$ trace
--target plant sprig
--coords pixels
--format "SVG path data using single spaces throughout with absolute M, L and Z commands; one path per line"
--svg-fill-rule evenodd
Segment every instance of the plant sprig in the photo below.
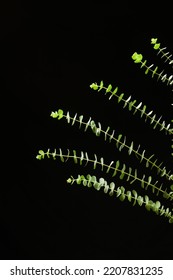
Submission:
M 126 191 L 124 186 L 119 186 L 116 188 L 114 181 L 109 184 L 107 182 L 103 177 L 97 179 L 95 175 L 91 175 L 89 174 L 86 176 L 82 175 L 78 175 L 77 179 L 72 176 L 67 179 L 67 183 L 72 184 L 76 183 L 77 185 L 81 185 L 89 187 L 93 187 L 98 191 L 102 188 L 105 194 L 106 193 L 107 193 L 111 196 L 115 195 L 119 200 L 123 202 L 126 198 L 133 206 L 137 205 L 140 206 L 144 205 L 146 210 L 148 211 L 152 210 L 155 214 L 162 216 L 164 216 L 169 219 L 169 223 L 173 223 L 173 214 L 171 210 L 167 207 L 166 209 L 158 200 L 155 202 L 148 197 L 148 195 L 143 196 L 139 195 L 138 194 L 136 190 L 128 190 Z
M 137 111 L 138 112 L 139 112 L 141 118 L 145 118 L 145 122 L 148 120 L 153 127 L 154 130 L 157 127 L 161 128 L 158 130 L 163 131 L 165 131 L 166 134 L 173 134 L 173 128 L 171 128 L 171 124 L 166 124 L 166 123 L 163 119 L 161 122 L 162 116 L 161 116 L 158 118 L 154 112 L 152 110 L 147 113 L 146 111 L 148 107 L 141 102 L 138 102 L 138 106 L 137 104 L 136 106 L 137 100 L 131 100 L 131 96 L 124 98 L 124 95 L 126 94 L 122 93 L 118 94 L 118 87 L 115 87 L 114 91 L 113 89 L 112 91 L 112 86 L 110 83 L 108 86 L 104 86 L 104 84 L 102 80 L 99 85 L 96 82 L 91 84 L 90 87 L 94 90 L 100 92 L 98 91 L 104 90 L 106 96 L 108 94 L 110 95 L 109 100 L 113 97 L 116 97 L 118 102 L 123 104 L 123 108 L 125 108 L 125 107 L 135 115 Z

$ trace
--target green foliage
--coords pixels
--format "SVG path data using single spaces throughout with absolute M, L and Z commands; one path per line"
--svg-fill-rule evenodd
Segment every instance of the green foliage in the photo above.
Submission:
M 59 109 L 58 111 L 53 112 L 52 111 L 50 116 L 53 118 L 58 118 L 59 121 L 62 117 L 63 119 L 63 110 Z
M 157 38 L 152 38 L 151 40 L 151 44 L 155 45 L 152 47 L 156 50 L 158 50 L 160 47 L 160 43 L 157 43 L 158 38 L 157 40 Z
M 138 54 L 136 51 L 132 56 L 132 60 L 133 59 L 135 63 L 140 63 L 141 62 L 143 58 L 142 54 Z
M 126 149 L 128 153 L 128 155 L 134 154 L 141 164 L 141 162 L 145 161 L 145 166 L 150 168 L 151 169 L 155 168 L 156 169 L 158 174 L 163 177 L 167 177 L 167 179 L 170 179 L 170 172 L 172 171 L 167 172 L 166 167 L 163 167 L 163 161 L 162 163 L 158 163 L 158 159 L 157 158 L 156 159 L 154 154 L 147 156 L 145 155 L 146 151 L 141 149 L 141 145 L 136 145 L 136 149 L 135 146 L 134 141 L 131 141 L 128 145 L 127 140 L 127 138 L 121 134 L 115 135 L 115 130 L 112 130 L 109 126 L 105 129 L 103 129 L 101 123 L 96 124 L 96 122 L 90 117 L 88 121 L 84 121 L 84 116 L 82 115 L 78 116 L 76 112 L 73 118 L 68 111 L 66 114 L 64 112 L 64 119 L 66 119 L 68 124 L 74 125 L 75 124 L 79 124 L 79 128 L 80 130 L 82 126 L 83 127 L 85 132 L 90 128 L 95 135 L 97 136 L 101 136 L 101 133 L 104 137 L 104 141 L 109 141 L 109 143 L 114 142 L 115 146 L 115 148 L 119 150 L 120 152 L 124 149 Z M 57 118 L 59 118 L 58 115 Z
M 145 74 L 146 74 L 150 73 L 152 77 L 157 77 L 157 80 L 160 80 L 164 83 L 171 86 L 173 85 L 173 74 L 169 75 L 166 73 L 164 73 L 164 70 L 160 71 L 158 71 L 158 66 L 156 66 L 153 64 L 149 65 L 147 64 L 147 60 L 143 60 L 143 56 L 142 55 L 135 52 L 132 56 L 132 60 L 133 59 L 135 63 L 139 63 L 141 64 L 141 68 L 144 68 L 145 70 Z M 165 62 L 168 62 L 169 64 L 173 64 L 173 60 L 171 60 L 172 54 L 168 53 L 170 52 L 165 52 L 166 48 L 167 47 L 161 48 L 160 46 L 162 45 L 156 41 L 159 39 L 155 38 L 152 38 L 151 40 L 151 44 L 152 44 L 154 49 L 158 51 L 158 54 L 162 54 L 161 55 L 162 60 L 164 57 Z
M 35 157 L 39 160 L 44 159 L 45 154 L 43 150 L 39 150 L 38 155 Z
M 163 188 L 163 184 L 158 185 L 157 187 L 158 181 L 154 182 L 153 181 L 152 176 L 148 176 L 148 178 L 144 173 L 142 177 L 140 177 L 139 178 L 137 169 L 133 169 L 130 167 L 126 167 L 128 166 L 124 163 L 120 163 L 119 159 L 116 162 L 112 161 L 108 164 L 109 163 L 104 163 L 104 159 L 102 156 L 99 160 L 97 155 L 95 153 L 93 158 L 89 157 L 87 152 L 80 151 L 80 153 L 77 153 L 76 150 L 70 151 L 68 148 L 67 153 L 63 153 L 61 148 L 59 148 L 59 153 L 55 148 L 54 152 L 50 152 L 49 148 L 46 153 L 42 150 L 40 150 L 38 156 L 37 154 L 37 159 L 43 159 L 46 157 L 55 159 L 60 158 L 61 162 L 65 162 L 70 159 L 72 159 L 76 165 L 77 164 L 83 165 L 85 162 L 85 166 L 89 164 L 89 163 L 93 165 L 92 166 L 93 170 L 100 167 L 101 171 L 105 171 L 103 172 L 108 173 L 113 177 L 118 176 L 120 180 L 126 179 L 126 180 L 130 185 L 134 183 L 134 182 L 138 182 L 138 185 L 142 188 L 148 191 L 148 187 L 153 191 L 151 192 L 156 194 L 157 197 L 161 192 L 163 196 L 163 197 L 169 199 L 171 202 L 173 199 L 173 192 L 171 191 L 167 192 L 166 187 L 164 191 Z
M 100 83 L 101 84 L 94 83 L 90 85 L 91 88 L 95 90 L 100 91 L 103 89 L 105 91 L 105 95 L 109 92 L 110 95 L 109 100 L 113 97 L 117 98 L 118 103 L 122 104 L 124 109 L 125 108 L 126 108 L 133 113 L 134 116 L 136 113 L 140 114 L 140 118 L 145 118 L 145 123 L 146 121 L 150 122 L 150 126 L 151 124 L 155 130 L 156 126 L 161 132 L 162 130 L 167 134 L 173 134 L 173 130 L 171 127 L 170 129 L 171 125 L 170 123 L 166 124 L 166 123 L 163 119 L 161 122 L 162 116 L 158 117 L 156 115 L 153 111 L 154 110 L 149 110 L 151 111 L 147 112 L 147 106 L 140 101 L 141 102 L 137 102 L 137 100 L 132 100 L 132 97 L 130 96 L 129 95 L 126 99 L 124 93 L 118 93 L 118 87 L 116 87 L 114 91 L 110 90 L 110 87 L 112 90 L 112 85 L 107 85 L 109 86 L 105 87 L 102 80 Z M 137 103 L 138 105 L 135 104 Z M 108 89 L 109 87 L 109 91 Z
M 173 217 L 172 213 L 169 208 L 165 208 L 165 207 L 161 205 L 160 201 L 155 202 L 149 199 L 150 198 L 146 195 L 143 197 L 137 194 L 136 190 L 128 191 L 130 190 L 126 191 L 124 187 L 120 186 L 116 187 L 114 181 L 109 184 L 107 182 L 103 177 L 99 178 L 99 180 L 94 176 L 93 176 L 89 174 L 85 177 L 84 175 L 79 175 L 76 179 L 71 176 L 71 177 L 67 179 L 67 183 L 71 184 L 76 183 L 79 185 L 83 185 L 89 187 L 93 187 L 98 191 L 103 188 L 104 193 L 108 193 L 111 196 L 115 195 L 121 201 L 128 200 L 133 206 L 138 205 L 138 206 L 142 206 L 144 205 L 147 211 L 151 210 L 158 215 L 162 216 L 162 215 L 169 219 L 169 223 L 173 223 Z
M 67 184 L 75 184 L 90 187 L 94 187 L 97 191 L 103 189 L 104 193 L 118 198 L 122 202 L 126 200 L 133 205 L 144 206 L 147 211 L 152 211 L 158 215 L 168 218 L 169 223 L 173 223 L 173 184 L 171 184 L 173 177 L 172 169 L 168 171 L 163 162 L 159 162 L 158 158 L 154 154 L 148 155 L 146 150 L 132 140 L 128 140 L 126 136 L 116 131 L 109 126 L 103 128 L 101 123 L 96 121 L 90 117 L 87 121 L 84 116 L 76 114 L 73 116 L 69 111 L 65 112 L 61 109 L 51 113 L 51 117 L 55 119 L 66 121 L 71 126 L 76 125 L 85 132 L 90 131 L 97 137 L 102 137 L 105 142 L 113 143 L 115 147 L 119 152 L 126 150 L 128 157 L 135 156 L 139 163 L 145 163 L 145 167 L 156 172 L 157 178 L 156 182 L 151 175 L 139 175 L 138 170 L 117 159 L 106 164 L 103 155 L 100 159 L 96 154 L 89 156 L 87 152 L 73 150 L 67 149 L 66 154 L 61 148 L 55 149 L 52 153 L 49 148 L 46 152 L 40 149 L 36 158 L 40 160 L 47 158 L 51 158 L 55 160 L 59 158 L 61 162 L 66 163 L 70 158 L 76 164 L 86 167 L 90 163 L 92 170 L 98 169 L 106 175 L 109 175 L 116 180 L 108 184 L 106 180 L 101 176 L 98 180 L 95 175 L 80 175 L 76 178 L 71 177 L 67 179 Z M 96 92 L 102 92 L 110 99 L 114 97 L 118 104 L 122 105 L 123 109 L 127 109 L 132 115 L 138 115 L 141 119 L 149 124 L 153 129 L 157 128 L 160 133 L 164 132 L 165 136 L 172 139 L 173 129 L 171 125 L 173 119 L 168 123 L 162 119 L 162 116 L 157 116 L 153 110 L 148 110 L 148 106 L 137 100 L 133 100 L 131 96 L 127 97 L 125 93 L 120 92 L 118 86 L 114 87 L 110 84 L 106 86 L 102 80 L 100 83 L 93 82 L 89 87 Z M 158 66 L 150 65 L 149 67 L 147 61 L 143 59 L 143 55 L 136 52 L 131 56 L 135 64 L 139 64 L 141 68 L 145 68 L 145 74 L 151 74 L 151 78 L 156 77 L 167 85 L 172 86 L 173 82 L 173 75 L 169 76 L 163 72 L 158 71 Z M 171 65 L 173 61 L 169 52 L 165 52 L 166 47 L 162 48 L 157 38 L 152 38 L 151 43 L 153 47 L 165 62 Z M 149 191 L 153 197 L 157 198 L 155 202 L 149 198 L 148 193 Z M 120 182 L 125 182 L 125 185 L 116 186 Z M 167 183 L 161 182 L 163 177 Z M 162 204 L 169 204 L 169 207 Z M 143 192 L 139 195 L 140 190 Z M 133 184 L 133 189 L 130 188 Z

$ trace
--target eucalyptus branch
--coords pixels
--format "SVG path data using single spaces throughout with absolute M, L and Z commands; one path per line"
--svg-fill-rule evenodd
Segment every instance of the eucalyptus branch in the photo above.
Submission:
M 159 42 L 158 44 L 158 39 L 156 38 L 152 38 L 151 40 L 151 44 L 152 44 L 154 49 L 157 50 L 157 54 L 161 56 L 161 59 L 164 59 L 164 62 L 167 63 L 173 67 L 173 59 L 171 59 L 172 55 L 169 51 L 167 52 L 164 51 L 168 48 L 166 47 L 161 48 L 161 44 Z
M 145 117 L 145 123 L 148 119 L 148 122 L 149 120 L 151 125 L 155 125 L 153 127 L 154 130 L 157 127 L 161 128 L 158 130 L 163 131 L 161 130 L 165 131 L 166 134 L 173 134 L 173 128 L 169 128 L 171 127 L 171 124 L 170 123 L 166 125 L 166 122 L 162 120 L 162 122 L 161 123 L 162 116 L 161 116 L 158 118 L 154 112 L 153 114 L 153 110 L 146 113 L 147 106 L 145 104 L 144 106 L 142 102 L 139 102 L 137 106 L 135 105 L 137 101 L 138 100 L 131 100 L 131 96 L 125 99 L 124 97 L 124 93 L 122 93 L 118 94 L 118 87 L 117 87 L 113 90 L 112 91 L 112 86 L 110 83 L 106 88 L 104 85 L 103 81 L 101 81 L 100 84 L 95 83 L 97 82 L 91 84 L 90 87 L 94 90 L 99 92 L 100 91 L 103 89 L 105 90 L 105 96 L 107 93 L 111 94 L 109 98 L 109 101 L 112 97 L 116 97 L 118 99 L 118 103 L 123 103 L 123 108 L 127 107 L 129 111 L 132 111 L 134 116 L 138 111 L 140 113 L 140 117 L 143 118 Z
M 89 173 L 86 177 L 83 175 L 78 175 L 78 177 L 77 178 L 73 178 L 73 176 L 67 179 L 67 183 L 71 184 L 71 185 L 75 183 L 79 185 L 83 185 L 89 187 L 93 187 L 98 191 L 102 188 L 105 194 L 106 193 L 107 193 L 111 196 L 115 195 L 119 200 L 123 202 L 126 198 L 131 204 L 132 202 L 134 207 L 134 205 L 138 205 L 140 206 L 144 205 L 146 210 L 149 211 L 151 210 L 158 215 L 163 216 L 169 219 L 169 223 L 173 223 L 173 214 L 171 210 L 162 205 L 161 204 L 158 200 L 155 202 L 148 197 L 148 195 L 143 196 L 139 195 L 138 195 L 137 191 L 133 189 L 132 191 L 128 190 L 126 191 L 124 186 L 119 186 L 116 188 L 114 181 L 109 184 L 107 182 L 104 178 L 100 177 L 102 178 L 97 179 L 95 175 L 93 176 L 92 177 Z

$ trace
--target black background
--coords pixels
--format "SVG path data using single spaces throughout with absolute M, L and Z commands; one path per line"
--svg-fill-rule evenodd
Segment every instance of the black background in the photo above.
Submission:
M 113 144 L 109 145 L 89 132 L 84 133 L 76 127 L 71 127 L 63 120 L 58 122 L 50 117 L 50 113 L 60 108 L 67 111 L 84 115 L 86 120 L 91 116 L 102 123 L 105 129 L 109 124 L 117 133 L 122 133 L 147 150 L 150 156 L 153 152 L 171 168 L 170 145 L 170 138 L 155 130 L 117 104 L 115 99 L 110 101 L 102 94 L 97 94 L 90 89 L 89 84 L 103 80 L 107 84 L 111 83 L 114 87 L 119 86 L 120 90 L 146 104 L 159 115 L 163 115 L 167 123 L 171 118 L 171 89 L 145 75 L 131 59 L 131 55 L 136 51 L 141 52 L 150 63 L 159 61 L 150 45 L 150 38 L 156 37 L 171 50 L 173 49 L 171 12 L 168 6 L 152 2 L 152 6 L 130 1 L 113 2 L 95 4 L 55 2 L 29 1 L 5 1 L 1 8 L 1 36 L 0 40 L 1 48 L 1 111 L 3 115 L 1 120 L 6 145 L 2 147 L 6 160 L 1 164 L 6 168 L 5 178 L 1 180 L 1 244 L 0 255 L 1 259 L 172 259 L 172 226 L 163 218 L 147 212 L 143 207 L 132 207 L 126 202 L 122 203 L 114 198 L 107 197 L 104 193 L 78 186 L 68 186 L 65 181 L 70 175 L 93 173 L 92 167 L 83 169 L 69 162 L 65 165 L 58 161 L 54 162 L 50 160 L 39 161 L 35 158 L 39 149 L 56 148 L 61 147 L 65 152 L 67 148 L 86 151 L 92 156 L 93 152 L 105 157 L 105 161 L 118 160 L 131 164 L 135 160 L 124 153 L 117 152 Z M 102 176 L 101 170 L 96 173 Z M 108 180 L 112 180 L 109 175 Z

